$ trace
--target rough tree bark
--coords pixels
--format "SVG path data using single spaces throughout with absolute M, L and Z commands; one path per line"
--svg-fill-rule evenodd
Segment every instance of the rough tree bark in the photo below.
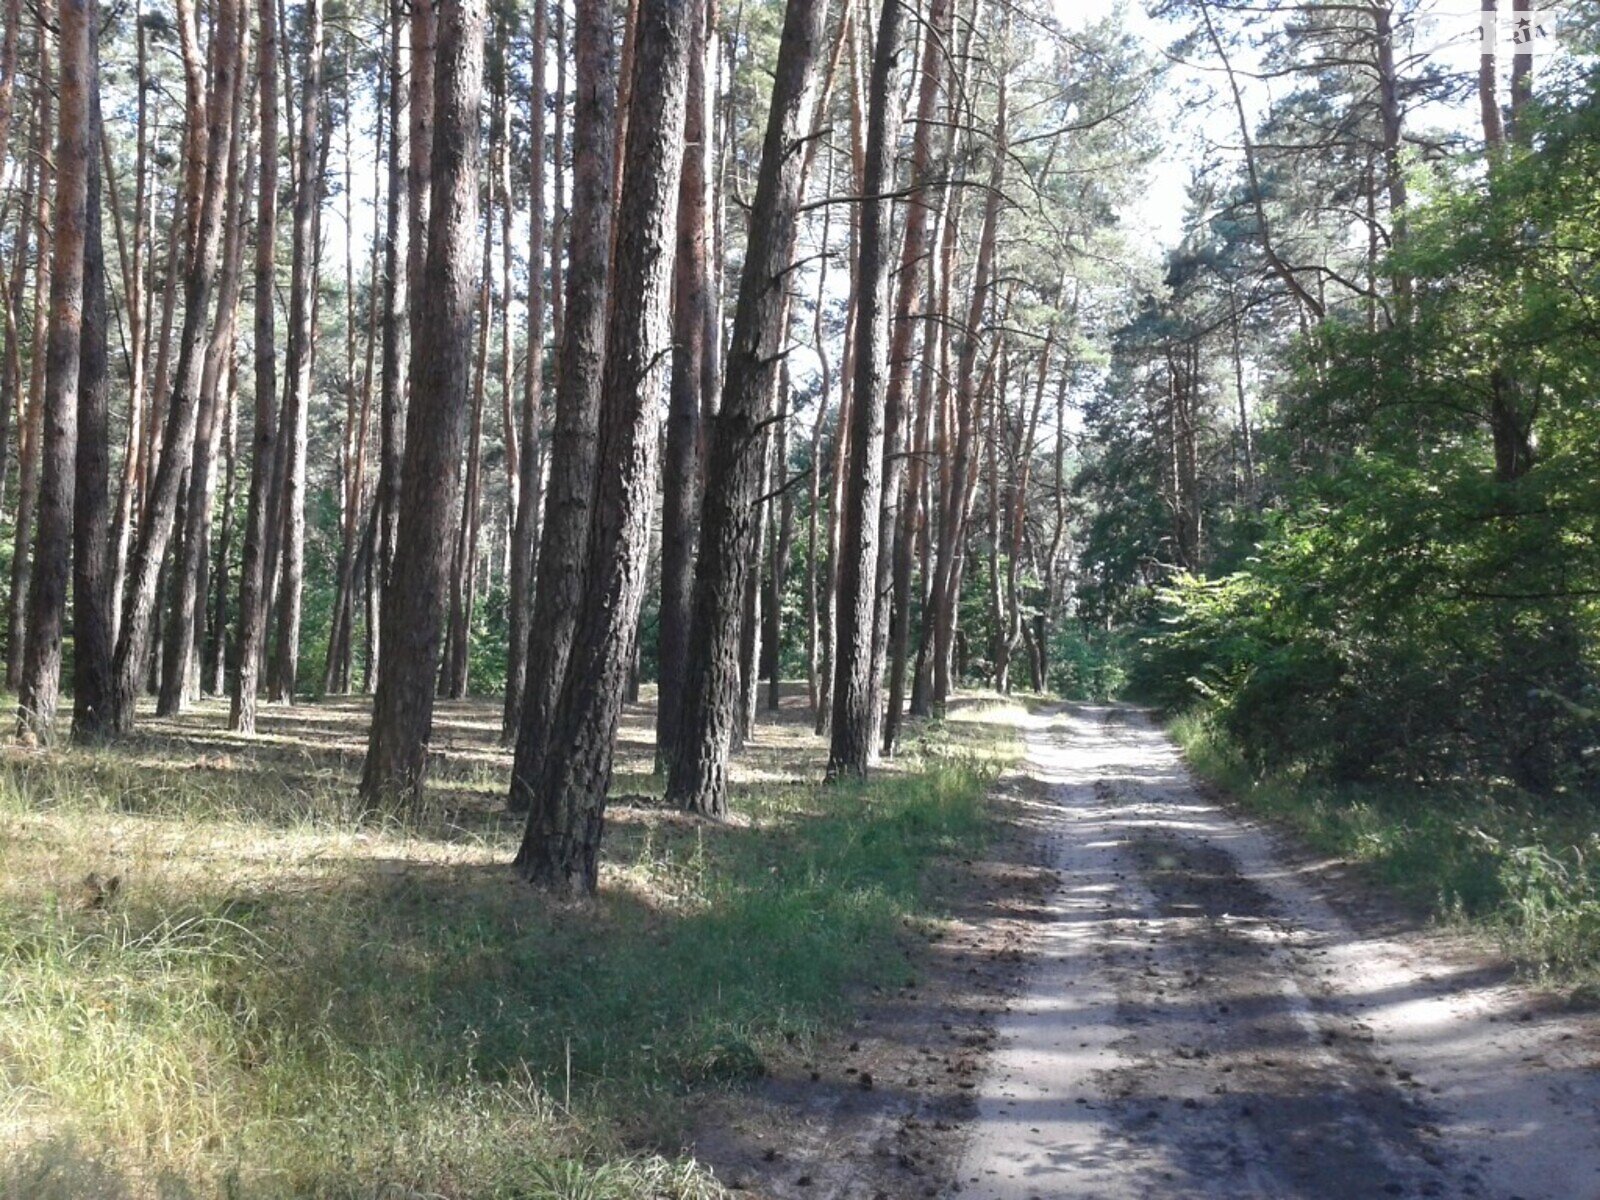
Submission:
M 316 220 L 322 192 L 321 170 L 323 43 L 323 0 L 309 0 L 307 7 L 307 58 L 302 83 L 298 161 L 292 216 L 292 249 L 288 339 L 284 369 L 289 385 L 279 426 L 282 490 L 279 500 L 280 540 L 274 662 L 268 683 L 273 700 L 284 703 L 292 702 L 297 681 L 304 567 L 307 419 L 311 393 L 314 350 L 314 291 L 318 251 Z
M 60 687 L 61 647 L 70 573 L 73 526 L 78 390 L 83 314 L 86 205 L 91 155 L 90 89 L 98 83 L 93 78 L 89 31 L 95 15 L 92 0 L 59 0 L 58 138 L 56 147 L 55 218 L 50 279 L 38 512 L 33 554 L 35 563 L 26 605 L 27 633 L 18 701 L 18 731 L 46 743 L 52 735 Z
M 974 445 L 978 418 L 976 364 L 982 339 L 980 325 L 990 295 L 1007 154 L 1007 82 L 1004 70 L 1000 74 L 988 189 L 969 304 L 963 328 L 954 401 L 954 447 L 949 484 L 945 491 L 933 591 L 933 707 L 940 711 L 951 694 L 961 565 L 972 486 L 975 482 Z
M 252 471 L 247 503 L 245 535 L 241 566 L 238 638 L 239 663 L 230 706 L 229 729 L 248 734 L 255 733 L 257 685 L 264 648 L 267 614 L 266 546 L 270 520 L 275 508 L 273 490 L 277 458 L 274 269 L 278 179 L 277 36 L 275 0 L 260 0 L 257 37 L 257 83 L 260 129 L 260 149 L 253 286 L 254 324 L 253 332 L 254 408 Z
M 540 425 L 543 394 L 545 303 L 544 279 L 545 237 L 545 204 L 544 200 L 546 0 L 534 0 L 529 118 L 530 202 L 527 362 L 521 410 L 521 441 L 517 480 L 517 502 L 512 533 L 509 598 L 509 641 L 506 689 L 502 718 L 502 741 L 512 743 L 520 723 L 526 675 L 536 548 L 540 523 Z M 552 246 L 552 260 L 559 258 L 559 246 Z
M 727 814 L 727 756 L 738 718 L 742 612 L 755 541 L 766 462 L 764 433 L 770 421 L 773 391 L 781 354 L 791 253 L 804 176 L 802 137 L 810 127 L 812 80 L 827 7 L 818 0 L 788 0 L 727 361 L 727 376 L 719 411 L 711 425 L 710 450 L 681 721 L 668 784 L 668 799 L 684 808 L 719 818 Z
M 402 131 L 403 99 L 400 45 L 405 0 L 392 0 L 389 19 L 388 170 L 383 236 L 383 294 L 382 347 L 379 390 L 380 456 L 376 501 L 379 525 L 376 575 L 380 593 L 390 584 L 399 502 L 400 476 L 404 434 L 403 412 L 406 341 L 406 291 L 405 260 L 401 251 L 402 227 L 406 219 L 407 171 L 405 135 Z M 375 641 L 375 656 L 381 660 L 382 642 Z M 370 662 L 368 670 L 376 674 L 377 668 Z
M 522 705 L 508 803 L 512 811 L 528 811 L 529 798 L 541 772 L 552 717 L 560 693 L 583 594 L 596 462 L 602 371 L 605 361 L 608 264 L 610 255 L 615 82 L 609 10 L 603 0 L 578 0 L 575 31 L 576 85 L 573 143 L 573 195 L 567 281 L 553 438 Z
M 171 602 L 162 650 L 162 673 L 157 709 L 158 715 L 173 715 L 198 696 L 198 664 L 197 621 L 202 626 L 209 563 L 209 534 L 215 483 L 215 465 L 222 427 L 220 417 L 230 362 L 235 351 L 235 326 L 241 285 L 244 232 L 244 199 L 252 179 L 241 177 L 241 167 L 248 151 L 241 139 L 246 98 L 246 65 L 241 56 L 235 82 L 226 180 L 224 238 L 215 321 L 205 353 L 184 512 L 174 558 Z
M 598 460 L 602 464 L 589 543 L 589 566 L 568 668 L 554 716 L 550 744 L 561 752 L 547 754 L 532 797 L 528 825 L 515 865 L 521 877 L 558 892 L 594 893 L 598 884 L 598 857 L 617 726 L 636 643 L 639 611 L 647 579 L 652 501 L 656 483 L 658 428 L 657 400 L 669 338 L 667 312 L 675 212 L 682 158 L 689 27 L 700 18 L 699 0 L 640 0 L 629 116 L 630 129 L 618 213 Z
M 684 136 L 686 144 L 679 190 L 673 292 L 673 347 L 662 490 L 661 594 L 658 649 L 658 693 L 656 722 L 657 770 L 670 772 L 687 684 L 690 625 L 692 620 L 703 434 L 701 424 L 709 306 L 707 255 L 707 188 L 710 151 L 707 58 L 713 31 L 702 18 L 690 31 L 688 82 Z
M 148 490 L 130 566 L 130 581 L 118 634 L 113 721 L 117 733 L 128 733 L 134 725 L 136 700 L 148 658 L 158 590 L 165 555 L 194 436 L 202 369 L 202 345 L 217 265 L 234 79 L 241 47 L 239 12 L 237 0 L 219 0 L 211 41 L 210 87 L 192 87 L 187 121 L 204 125 L 203 147 L 190 164 L 186 189 L 199 197 L 194 246 L 186 270 L 184 312 L 171 398 L 166 410 L 161 454 Z M 197 42 L 192 11 L 185 0 L 179 0 L 180 26 L 184 42 L 191 47 Z
M 949 24 L 950 0 L 930 0 L 923 35 L 908 200 L 888 358 L 884 476 L 885 498 L 880 533 L 875 630 L 875 659 L 877 655 L 877 630 L 881 630 L 885 650 L 894 643 L 893 667 L 889 690 L 890 710 L 882 720 L 882 753 L 892 754 L 900 720 L 909 615 L 911 551 L 922 458 L 915 434 L 908 439 L 913 465 L 909 482 L 899 445 L 912 367 L 913 311 L 925 277 L 933 277 L 922 261 L 929 256 L 929 220 L 932 187 L 929 177 L 933 154 L 934 124 Z M 919 427 L 927 405 L 919 404 Z M 879 714 L 881 707 L 875 702 L 872 711 Z
M 428 755 L 452 531 L 459 480 L 464 417 L 468 398 L 477 215 L 478 110 L 483 70 L 484 0 L 442 0 L 439 10 L 427 260 L 424 271 L 414 278 L 416 318 L 399 521 L 394 573 L 406 586 L 386 589 L 381 612 L 383 667 L 379 675 L 360 794 L 366 806 L 394 809 L 419 801 Z
M 881 197 L 891 176 L 894 145 L 895 62 L 898 54 L 902 5 L 886 0 L 882 9 L 871 63 L 866 151 L 861 193 L 858 262 L 850 468 L 845 490 L 840 545 L 834 692 L 828 777 L 865 776 L 872 752 L 872 710 L 878 532 L 883 486 L 885 344 L 882 327 L 889 203 Z
M 86 199 L 84 271 L 84 303 L 77 402 L 78 431 L 73 526 L 73 736 L 79 743 L 100 740 L 108 727 L 113 679 L 113 649 L 110 543 L 108 401 L 110 376 L 108 366 L 108 309 L 101 211 L 101 160 L 96 148 L 103 138 L 99 96 L 98 16 L 94 0 L 90 0 L 90 160 Z
M 28 631 L 26 607 L 31 590 L 32 538 L 38 500 L 45 405 L 44 392 L 52 266 L 52 237 L 53 147 L 52 64 L 47 41 L 41 30 L 36 145 L 51 148 L 41 155 L 34 197 L 36 249 L 34 313 L 30 377 L 22 425 L 19 431 L 19 477 L 7 622 L 6 687 L 20 689 Z

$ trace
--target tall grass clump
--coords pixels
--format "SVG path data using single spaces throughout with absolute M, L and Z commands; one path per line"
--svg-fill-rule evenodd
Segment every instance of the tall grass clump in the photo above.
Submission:
M 1600 814 L 1580 798 L 1533 796 L 1506 783 L 1419 784 L 1330 782 L 1309 771 L 1287 767 L 1269 772 L 1252 767 L 1213 716 L 1202 707 L 1177 715 L 1168 726 L 1198 774 L 1223 788 L 1251 810 L 1290 826 L 1316 848 L 1365 865 L 1383 883 L 1426 907 L 1434 916 L 1494 933 L 1517 963 L 1552 983 L 1591 991 L 1600 985 Z

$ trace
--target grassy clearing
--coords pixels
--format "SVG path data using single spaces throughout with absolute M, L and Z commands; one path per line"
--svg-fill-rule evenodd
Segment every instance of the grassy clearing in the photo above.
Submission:
M 923 882 L 934 859 L 973 851 L 987 836 L 986 787 L 1015 747 L 995 711 L 978 704 L 940 726 L 917 729 L 909 753 L 865 786 L 818 785 L 823 748 L 795 709 L 767 728 L 736 767 L 735 820 L 712 828 L 661 809 L 648 762 L 648 712 L 635 709 L 625 728 L 600 901 L 559 908 L 512 882 L 506 867 L 519 830 L 497 811 L 505 761 L 493 744 L 494 711 L 454 705 L 441 717 L 450 750 L 431 811 L 410 826 L 363 826 L 346 816 L 360 712 L 353 706 L 276 711 L 261 744 L 246 748 L 215 732 L 216 710 L 154 727 L 131 752 L 11 753 L 0 768 L 0 1196 L 511 1197 L 539 1198 L 698 1197 L 718 1194 L 710 1178 L 675 1152 L 699 1091 L 745 1084 L 842 1015 L 852 991 L 906 979 L 906 926 L 939 919 L 939 900 Z
M 1326 785 L 1293 774 L 1255 778 L 1202 711 L 1176 717 L 1170 726 L 1193 768 L 1255 811 L 1290 826 L 1319 849 L 1365 864 L 1386 884 L 1427 907 L 1435 916 L 1494 933 L 1512 958 L 1548 983 L 1592 992 L 1600 987 L 1600 810 L 1581 797 L 1535 797 L 1507 786 Z

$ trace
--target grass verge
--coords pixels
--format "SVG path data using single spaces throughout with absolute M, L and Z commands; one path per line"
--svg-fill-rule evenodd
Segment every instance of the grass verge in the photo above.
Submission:
M 1504 785 L 1399 786 L 1394 784 L 1332 785 L 1290 773 L 1261 778 L 1252 773 L 1202 709 L 1178 715 L 1169 726 L 1196 773 L 1227 791 L 1250 810 L 1291 827 L 1317 849 L 1366 865 L 1378 879 L 1441 918 L 1495 934 L 1514 961 L 1548 983 L 1593 993 L 1600 989 L 1600 810 L 1578 798 L 1540 798 Z
M 1015 751 L 1003 726 L 980 717 L 919 730 L 905 761 L 864 785 L 829 787 L 777 772 L 735 787 L 733 822 L 711 827 L 662 810 L 647 793 L 629 798 L 613 817 L 599 902 L 558 907 L 513 882 L 506 867 L 518 833 L 512 822 L 371 828 L 341 816 L 348 778 L 289 777 L 231 762 L 228 775 L 92 752 L 16 755 L 0 768 L 0 1197 L 498 1197 L 558 1200 L 719 1195 L 714 1181 L 675 1150 L 697 1093 L 745 1084 L 842 1015 L 852 991 L 905 977 L 905 929 L 941 915 L 924 873 L 936 858 L 974 852 L 988 836 L 986 793 L 998 766 Z

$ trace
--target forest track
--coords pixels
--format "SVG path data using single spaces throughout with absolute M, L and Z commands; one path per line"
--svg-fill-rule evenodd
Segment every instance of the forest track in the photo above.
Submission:
M 1191 779 L 1175 746 L 1145 715 L 1129 707 L 1074 705 L 1031 719 L 1025 732 L 1040 826 L 1059 878 L 1020 993 L 1001 1015 L 952 1192 L 981 1200 L 1244 1198 L 1482 1197 L 1486 1200 L 1597 1200 L 1600 1196 L 1600 1024 L 1592 1014 L 1565 1012 L 1510 980 L 1504 967 L 1370 903 L 1333 864 L 1313 861 L 1207 798 Z

